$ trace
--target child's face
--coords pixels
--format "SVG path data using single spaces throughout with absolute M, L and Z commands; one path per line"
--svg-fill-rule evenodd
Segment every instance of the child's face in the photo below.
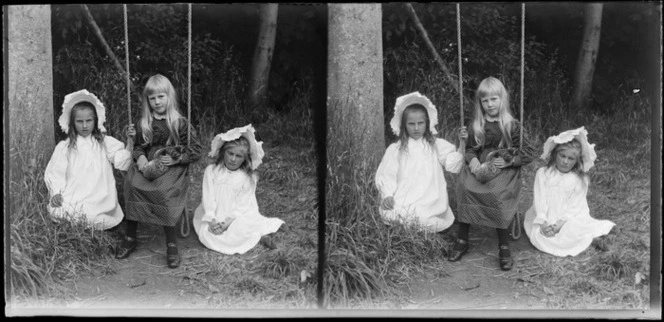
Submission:
M 488 95 L 480 99 L 480 101 L 483 109 L 486 115 L 493 118 L 497 117 L 499 115 L 502 102 L 500 96 L 496 95 Z
M 226 168 L 232 171 L 234 171 L 241 167 L 246 159 L 246 157 L 248 150 L 246 146 L 238 145 L 240 146 L 235 146 L 228 149 L 224 152 L 224 156 L 223 161 Z
M 149 94 L 148 99 L 150 106 L 155 113 L 159 115 L 165 115 L 166 113 L 167 108 L 168 104 L 168 97 L 166 93 L 156 93 L 151 95 L 150 96 Z
M 407 133 L 410 138 L 417 139 L 422 138 L 426 130 L 426 115 L 421 111 L 412 111 L 407 113 L 406 114 L 406 127 Z
M 75 127 L 77 134 L 83 137 L 87 137 L 90 136 L 94 128 L 94 112 L 89 108 L 85 108 L 83 109 L 77 109 L 73 112 L 75 113 L 74 118 Z
M 580 156 L 580 150 L 573 148 L 569 148 L 558 151 L 556 157 L 556 167 L 560 172 L 565 173 L 569 172 L 575 165 L 577 163 Z

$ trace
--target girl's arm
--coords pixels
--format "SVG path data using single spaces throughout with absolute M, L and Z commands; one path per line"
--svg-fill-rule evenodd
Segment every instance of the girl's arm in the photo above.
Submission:
M 443 139 L 436 139 L 436 144 L 438 155 L 437 154 L 438 161 L 448 172 L 455 173 L 459 173 L 463 166 L 464 162 L 464 158 L 462 154 L 456 151 L 455 146 L 451 143 Z
M 204 211 L 204 215 L 200 221 L 207 222 L 212 222 L 215 218 L 216 209 L 217 205 L 216 195 L 214 192 L 214 180 L 216 176 L 214 169 L 216 165 L 208 165 L 205 170 L 202 182 L 202 202 Z
M 548 225 L 547 221 L 548 205 L 546 197 L 546 181 L 545 179 L 547 167 L 543 167 L 538 170 L 536 174 L 534 183 L 533 200 L 533 204 L 536 216 L 532 223 L 536 224 L 543 225 Z
M 181 156 L 180 164 L 184 164 L 186 165 L 198 161 L 201 157 L 201 145 L 198 139 L 195 131 L 191 125 L 186 119 L 182 118 L 180 124 L 180 145 L 185 146 L 184 152 Z M 191 129 L 191 140 L 188 146 L 188 133 Z
M 63 192 L 66 185 L 66 176 L 68 164 L 68 160 L 67 155 L 68 151 L 67 144 L 68 140 L 65 140 L 58 143 L 55 148 L 53 153 L 45 169 L 44 175 L 44 179 L 50 195 L 52 197 Z
M 520 167 L 528 164 L 533 161 L 535 154 L 535 150 L 532 143 L 528 137 L 527 132 L 524 127 L 523 134 L 523 144 L 521 148 L 519 148 L 520 146 L 521 129 L 522 125 L 518 121 L 514 121 L 516 126 L 512 127 L 512 131 L 511 135 L 512 139 L 512 147 L 517 149 L 514 157 L 512 160 L 511 165 L 515 167 Z
M 375 183 L 381 195 L 381 200 L 382 200 L 388 197 L 392 197 L 396 191 L 397 187 L 397 176 L 399 165 L 398 154 L 399 156 L 399 143 L 394 143 L 389 146 L 386 151 L 376 172 L 375 179 Z
M 127 171 L 131 164 L 131 152 L 125 149 L 125 145 L 118 140 L 110 136 L 106 135 L 104 138 L 104 143 L 106 147 L 106 154 L 108 160 L 113 164 L 116 169 L 123 171 Z

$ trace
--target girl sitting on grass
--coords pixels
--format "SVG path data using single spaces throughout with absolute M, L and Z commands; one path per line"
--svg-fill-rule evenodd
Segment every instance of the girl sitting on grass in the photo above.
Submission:
M 58 143 L 45 170 L 44 177 L 51 198 L 47 208 L 49 213 L 55 221 L 62 219 L 83 219 L 94 228 L 105 230 L 116 226 L 122 221 L 124 214 L 118 203 L 116 186 L 112 166 L 120 170 L 126 171 L 131 163 L 130 153 L 122 142 L 105 134 L 105 107 L 95 95 L 84 89 L 65 96 L 62 113 L 59 119 L 59 124 L 63 132 L 67 133 L 68 138 Z
M 394 115 L 390 123 L 393 133 L 400 139 L 388 147 L 375 175 L 375 182 L 380 193 L 381 201 L 379 212 L 385 221 L 399 220 L 409 223 L 418 223 L 423 229 L 435 232 L 443 231 L 452 225 L 455 217 L 449 206 L 446 182 L 443 169 L 453 173 L 458 173 L 463 165 L 463 156 L 460 152 L 465 150 L 466 131 L 462 128 L 459 134 L 460 146 L 456 152 L 455 145 L 441 138 L 436 138 L 437 110 L 430 100 L 418 92 L 414 92 L 397 98 L 394 110 Z
M 125 180 L 125 201 L 127 212 L 126 236 L 117 249 L 116 258 L 120 259 L 128 257 L 137 247 L 136 237 L 138 222 L 164 226 L 167 248 L 167 265 L 171 268 L 176 268 L 180 264 L 175 226 L 184 212 L 189 182 L 188 165 L 200 159 L 201 147 L 188 120 L 180 114 L 175 90 L 170 81 L 164 76 L 158 74 L 151 77 L 147 82 L 142 95 L 142 115 L 138 132 L 131 124 L 127 132 L 128 136 L 136 137 L 136 145 L 132 155 L 137 164 L 131 167 Z M 161 165 L 169 167 L 167 171 L 156 178 L 143 176 L 149 162 L 155 157 L 161 158 Z M 170 154 L 158 155 L 158 151 L 167 146 L 179 148 L 178 158 L 174 159 Z M 191 142 L 188 144 L 188 134 L 191 130 Z
M 469 166 L 464 168 L 459 177 L 457 188 L 458 216 L 459 227 L 456 241 L 449 254 L 448 261 L 458 261 L 469 248 L 468 237 L 471 224 L 480 225 L 496 228 L 498 237 L 499 265 L 502 270 L 512 270 L 513 262 L 509 247 L 509 236 L 508 229 L 518 210 L 518 199 L 521 183 L 520 168 L 532 161 L 533 150 L 525 134 L 523 135 L 524 141 L 520 150 L 521 125 L 510 113 L 508 93 L 501 81 L 493 77 L 487 77 L 479 84 L 475 97 L 475 113 L 471 122 L 465 158 Z M 493 167 L 500 169 L 498 175 L 487 181 L 477 178 L 492 152 L 507 149 L 512 150 L 509 162 L 501 156 L 491 159 Z
M 217 135 L 211 142 L 211 150 L 209 156 L 214 159 L 214 163 L 209 165 L 204 172 L 202 187 L 202 201 L 195 211 L 193 225 L 201 243 L 212 250 L 226 254 L 242 254 L 253 248 L 259 241 L 268 248 L 276 248 L 275 244 L 267 235 L 276 232 L 284 222 L 280 219 L 263 217 L 259 212 L 256 196 L 256 186 L 258 179 L 254 172 L 261 163 L 264 155 L 261 142 L 256 141 L 254 128 L 250 124 Z
M 547 166 L 539 169 L 536 174 L 534 185 L 534 197 L 532 206 L 525 215 L 524 228 L 532 244 L 541 251 L 561 257 L 577 255 L 586 249 L 592 242 L 594 238 L 608 234 L 615 224 L 608 220 L 597 220 L 590 216 L 588 204 L 586 199 L 589 182 L 588 170 L 593 167 L 596 156 L 594 145 L 587 142 L 587 131 L 582 127 L 577 129 L 566 131 L 558 135 L 548 138 L 544 145 L 542 159 L 548 162 Z

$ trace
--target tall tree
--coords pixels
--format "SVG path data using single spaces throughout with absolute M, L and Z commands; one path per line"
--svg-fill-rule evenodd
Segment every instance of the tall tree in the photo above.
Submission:
M 343 4 L 329 4 L 328 11 L 328 90 L 327 119 L 328 117 L 327 151 L 346 151 L 358 156 L 372 167 L 376 166 L 385 149 L 383 115 L 383 80 L 382 19 L 381 4 Z M 328 159 L 335 157 L 328 155 Z
M 589 103 L 591 94 L 593 77 L 600 41 L 602 15 L 603 3 L 587 3 L 584 9 L 584 25 L 583 38 L 577 61 L 571 105 L 575 110 L 581 110 Z
M 255 47 L 253 58 L 250 84 L 249 101 L 251 106 L 261 105 L 265 103 L 271 64 L 273 54 L 276 35 L 278 10 L 278 4 L 274 3 L 259 4 L 259 10 L 260 26 L 258 40 Z
M 14 165 L 21 163 L 34 164 L 39 161 L 49 159 L 55 145 L 53 90 L 53 65 L 51 31 L 51 7 L 47 5 L 18 5 L 4 7 L 7 12 L 7 43 L 7 63 L 4 67 L 6 71 L 4 84 L 7 96 L 9 121 L 4 123 L 5 131 L 9 130 L 10 147 L 12 151 L 10 161 Z

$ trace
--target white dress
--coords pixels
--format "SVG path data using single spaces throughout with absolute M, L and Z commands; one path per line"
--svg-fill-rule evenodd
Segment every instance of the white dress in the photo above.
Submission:
M 62 206 L 54 208 L 49 204 L 47 208 L 50 215 L 56 218 L 84 219 L 94 228 L 103 230 L 114 227 L 122 221 L 124 214 L 118 203 L 116 184 L 113 173 L 112 165 L 117 169 L 126 171 L 131 164 L 131 153 L 124 148 L 124 144 L 111 136 L 104 136 L 103 147 L 91 135 L 86 138 L 78 136 L 76 142 L 76 148 L 70 150 L 68 146 L 70 138 L 58 143 L 45 170 L 44 177 L 50 196 L 61 194 L 63 198 Z
M 278 218 L 270 218 L 262 216 L 259 211 L 255 193 L 257 181 L 242 170 L 231 171 L 220 165 L 209 165 L 205 171 L 202 186 L 202 201 L 195 211 L 193 222 L 194 228 L 202 244 L 215 251 L 227 254 L 242 254 L 253 248 L 259 241 L 262 236 L 276 232 L 284 222 Z M 212 218 L 219 223 L 229 218 L 234 218 L 227 230 L 219 235 L 214 234 L 207 229 Z
M 524 228 L 532 244 L 541 251 L 562 257 L 569 256 L 576 256 L 590 246 L 593 238 L 608 234 L 615 224 L 608 220 L 598 220 L 591 217 L 586 197 L 588 189 L 589 180 L 580 178 L 577 174 L 571 172 L 562 173 L 555 168 L 542 167 L 538 170 L 535 177 L 533 206 L 525 213 Z M 540 233 L 541 226 L 545 221 L 549 224 L 553 224 L 560 219 L 566 220 L 559 232 L 552 237 L 546 237 Z
M 409 223 L 417 222 L 426 230 L 436 232 L 444 230 L 451 226 L 455 217 L 449 206 L 447 187 L 443 169 L 453 173 L 459 173 L 463 165 L 463 155 L 455 151 L 455 146 L 446 140 L 438 138 L 435 139 L 435 150 L 423 139 L 409 139 L 407 150 L 400 154 L 399 148 L 400 142 L 393 143 L 387 149 L 378 168 L 375 178 L 376 185 L 380 193 L 381 200 L 390 196 L 394 197 L 395 204 L 393 210 L 385 210 L 381 206 L 379 212 L 385 221 L 399 220 Z

